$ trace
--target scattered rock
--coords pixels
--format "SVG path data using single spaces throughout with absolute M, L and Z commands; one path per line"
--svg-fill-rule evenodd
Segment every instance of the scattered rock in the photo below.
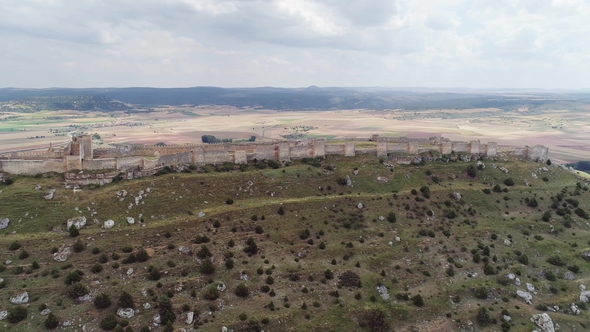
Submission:
M 42 187 L 41 185 L 36 185 L 34 188 L 35 191 L 38 191 L 43 188 Z
M 353 170 L 353 174 L 356 175 L 360 174 L 359 173 L 359 171 L 357 170 Z
M 4 320 L 8 317 L 8 313 L 5 309 L 4 311 L 0 311 L 0 321 Z
M 135 223 L 135 219 L 132 217 L 126 217 L 126 219 L 127 223 L 131 225 Z
M 377 179 L 378 182 L 384 183 L 388 183 L 389 179 L 386 177 L 378 176 Z
M 389 241 L 388 244 L 390 247 L 393 246 L 393 242 L 391 241 Z
M 225 291 L 227 287 L 226 286 L 223 282 L 219 282 L 221 283 L 218 283 L 217 287 L 218 291 L 222 291 L 221 292 Z
M 205 213 L 202 211 L 201 210 L 198 214 L 198 217 L 201 218 L 205 216 Z
M 509 239 L 505 239 L 504 241 L 504 245 L 509 246 L 511 245 L 511 241 Z
M 54 194 L 56 191 L 55 189 L 51 189 L 47 194 L 42 197 L 46 200 L 50 200 L 53 199 L 54 195 Z
M 244 273 L 243 272 L 240 276 L 240 280 L 247 281 L 248 281 L 248 275 Z
M 580 294 L 580 301 L 584 303 L 586 303 L 590 302 L 590 291 L 582 291 Z
M 64 247 L 62 246 L 57 252 L 53 254 L 53 259 L 58 262 L 64 262 L 72 255 L 73 251 L 74 250 L 70 247 Z
M 0 230 L 3 229 L 7 228 L 9 226 L 10 220 L 7 218 L 5 218 L 0 220 Z
M 531 292 L 535 292 L 535 288 L 534 285 L 533 285 L 530 283 L 526 283 L 525 285 L 528 291 Z
M 117 316 L 127 319 L 129 318 L 133 318 L 134 315 L 135 317 L 135 311 L 132 310 L 134 309 L 128 308 L 119 308 L 119 310 L 117 310 Z
M 510 322 L 511 321 L 511 317 L 506 315 L 503 315 L 503 320 L 507 322 Z
M 576 279 L 576 275 L 570 271 L 568 271 L 564 273 L 563 278 L 566 280 L 574 280 Z
M 401 240 L 401 238 L 397 236 L 394 238 L 396 242 L 400 242 Z
M 151 309 L 151 304 L 146 302 L 143 306 L 145 310 Z
M 118 198 L 119 197 L 126 197 L 128 195 L 127 191 L 123 190 L 119 191 L 117 193 Z
M 531 304 L 532 299 L 533 299 L 532 295 L 528 292 L 524 292 L 524 291 L 517 290 L 516 294 L 524 300 L 527 304 Z
M 571 304 L 570 308 L 573 314 L 575 315 L 579 315 L 580 313 L 580 311 L 578 307 L 575 303 L 571 303 Z
M 364 207 L 365 206 L 361 203 L 358 203 L 357 208 L 359 209 L 363 209 Z
M 10 265 L 12 262 L 12 260 L 6 260 L 5 263 L 6 265 Z
M 129 268 L 126 273 L 128 275 L 126 276 L 131 276 L 134 272 L 133 268 Z
M 40 315 L 45 316 L 49 314 L 50 312 L 51 314 L 51 310 L 47 308 L 47 309 L 42 310 L 40 314 Z
M 378 217 L 379 221 L 384 221 L 385 219 L 385 217 L 384 216 L 380 216 Z
M 115 223 L 113 220 L 106 220 L 103 224 L 102 228 L 109 229 L 114 227 Z
M 388 300 L 390 296 L 387 289 L 384 285 L 379 285 L 381 286 L 377 286 L 376 288 L 378 292 L 382 298 L 384 300 Z
M 86 225 L 86 218 L 82 216 L 80 217 L 72 218 L 67 221 L 67 229 L 71 229 L 70 228 L 72 225 L 78 229 L 80 229 Z
M 535 173 L 531 173 L 531 176 L 535 179 L 537 179 L 537 174 Z
M 190 254 L 190 250 L 189 248 L 184 246 L 180 246 L 179 248 L 179 252 L 183 253 L 184 254 Z
M 155 326 L 157 326 L 161 324 L 161 316 L 158 314 L 156 314 L 153 318 L 153 322 Z
M 188 312 L 187 315 L 185 322 L 187 325 L 191 325 L 193 323 L 194 317 L 194 313 L 192 312 Z
M 228 328 L 224 326 L 221 327 L 221 332 L 228 332 Z
M 352 181 L 349 175 L 346 175 L 347 186 L 352 186 Z
M 85 302 L 91 302 L 93 299 L 91 294 L 88 294 L 77 298 L 76 301 L 76 302 L 80 303 Z
M 581 257 L 588 262 L 590 262 L 590 251 L 586 251 L 582 253 L 581 252 Z
M 461 194 L 457 192 L 453 192 L 452 195 L 455 200 L 460 201 L 462 198 Z
M 541 314 L 536 314 L 532 316 L 530 320 L 540 329 L 540 332 L 554 332 L 555 328 L 553 323 L 550 317 L 547 313 L 543 313 Z
M 28 291 L 27 293 L 26 291 L 22 293 L 10 298 L 10 302 L 13 304 L 23 304 L 28 303 L 29 299 Z

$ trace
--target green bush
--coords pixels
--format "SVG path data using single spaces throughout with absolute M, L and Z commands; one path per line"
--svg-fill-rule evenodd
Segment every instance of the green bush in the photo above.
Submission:
M 485 307 L 480 307 L 476 316 L 476 320 L 480 325 L 485 326 L 491 324 L 492 320 L 488 312 L 488 311 Z
M 69 229 L 68 229 L 70 237 L 75 237 L 79 236 L 80 233 L 78 229 L 75 225 L 71 225 Z
M 52 313 L 49 313 L 49 314 L 46 319 L 45 318 L 44 325 L 45 329 L 50 330 L 57 328 L 59 325 L 59 321 L 56 316 Z
M 508 178 L 504 180 L 504 184 L 507 186 L 514 186 L 514 184 L 515 184 L 513 179 L 512 178 Z
M 211 301 L 215 300 L 219 298 L 219 292 L 217 288 L 218 287 L 214 285 L 210 285 L 203 294 L 203 299 Z
M 210 259 L 210 258 L 207 257 L 203 262 L 200 268 L 200 272 L 206 275 L 209 275 L 214 273 L 215 271 L 215 267 Z
M 480 287 L 475 290 L 475 294 L 476 298 L 481 299 L 487 299 L 488 295 L 488 291 L 487 288 L 483 287 Z
M 101 293 L 97 295 L 94 300 L 94 304 L 97 309 L 103 309 L 108 307 L 111 305 L 111 301 L 108 295 L 104 293 Z
M 14 251 L 20 249 L 21 247 L 20 243 L 16 242 L 14 242 L 10 244 L 8 248 L 9 250 Z
M 85 246 L 79 238 L 74 244 L 73 247 L 74 252 L 79 253 L 85 250 Z
M 89 292 L 87 288 L 83 285 L 79 283 L 73 283 L 68 289 L 67 293 L 70 298 L 74 299 L 87 295 Z
M 112 314 L 108 314 L 100 323 L 100 327 L 105 330 L 109 331 L 114 329 L 117 325 L 118 323 L 117 318 Z
M 422 296 L 418 294 L 412 297 L 412 303 L 416 306 L 421 307 L 425 304 L 424 303 Z
M 248 297 L 249 295 L 249 291 L 248 287 L 243 283 L 239 283 L 235 290 L 235 295 L 236 295 L 240 297 Z
M 118 304 L 119 307 L 124 308 L 133 308 L 134 306 L 133 298 L 130 294 L 125 291 L 123 291 L 120 296 L 117 304 Z
M 136 258 L 138 262 L 144 262 L 148 260 L 150 258 L 147 252 L 144 248 L 140 248 L 136 255 Z

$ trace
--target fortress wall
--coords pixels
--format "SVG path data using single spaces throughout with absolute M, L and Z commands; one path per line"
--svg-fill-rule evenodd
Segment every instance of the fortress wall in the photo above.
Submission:
M 497 143 L 495 142 L 488 142 L 488 144 L 486 146 L 486 151 L 485 149 L 486 156 L 491 157 L 496 156 L 497 154 Z
M 95 170 L 112 169 L 116 169 L 117 167 L 117 159 L 115 158 L 107 158 L 103 159 L 99 159 L 85 160 L 83 162 L 83 166 L 85 170 Z
M 288 142 L 283 142 L 278 144 L 278 160 L 281 162 L 289 162 L 291 161 L 290 156 L 290 146 Z
M 346 144 L 345 142 L 344 156 L 346 156 L 350 157 L 355 156 L 356 152 L 356 147 L 354 142 L 347 142 Z
M 378 157 L 387 157 L 388 149 L 388 145 L 386 141 L 378 140 L 376 151 Z M 374 136 L 376 136 L 375 134 Z M 375 139 L 377 139 L 376 137 Z
M 82 167 L 79 156 L 72 156 L 68 155 L 65 159 L 66 169 L 69 170 L 80 170 L 83 168 Z
M 233 162 L 234 160 L 234 156 L 226 151 L 220 150 L 217 150 L 213 151 L 205 151 L 204 156 L 204 160 L 205 164 L 220 164 L 226 162 Z
M 466 142 L 453 142 L 452 145 L 452 151 L 456 152 L 454 153 L 463 152 L 468 152 L 469 144 Z
M 316 158 L 325 158 L 326 153 L 325 150 L 326 141 L 322 139 L 318 140 L 314 140 L 313 149 L 313 157 Z
M 278 160 L 277 155 L 277 150 L 275 145 L 274 144 L 272 145 L 257 145 L 254 150 L 253 153 L 248 155 L 248 160 L 254 160 L 252 159 L 263 160 Z
M 378 152 L 377 148 L 358 148 L 360 149 L 355 149 L 355 153 L 356 155 L 363 154 L 368 154 L 377 155 Z M 383 156 L 386 157 L 387 155 Z
M 246 151 L 235 151 L 234 155 L 234 159 L 233 163 L 236 164 L 247 164 L 248 159 Z
M 344 155 L 344 148 L 345 148 L 344 144 L 327 144 L 325 147 L 326 156 L 327 155 Z
M 158 163 L 161 164 L 169 166 L 173 165 L 182 164 L 188 164 L 192 163 L 191 152 L 185 152 L 181 153 L 178 153 L 162 155 L 158 158 Z
M 536 145 L 532 147 L 527 146 L 525 147 L 526 151 L 526 155 L 529 159 L 534 160 L 546 161 L 548 158 L 548 148 L 542 145 Z
M 143 168 L 144 164 L 143 162 L 144 158 L 140 157 L 125 157 L 121 158 L 117 158 L 117 165 L 116 165 L 118 170 L 125 170 L 133 168 L 137 168 L 138 169 Z
M 440 146 L 440 150 L 441 154 L 451 154 L 453 150 L 453 147 L 451 142 L 447 141 L 443 141 Z
M 51 160 L 0 160 L 0 171 L 12 174 L 25 175 L 33 175 L 40 174 L 48 172 L 55 172 L 60 173 L 64 172 L 63 164 L 63 160 L 59 159 L 55 159 Z
M 143 162 L 144 170 L 153 170 L 157 168 L 158 164 L 158 160 L 154 159 L 145 159 L 144 157 Z
M 313 148 L 310 146 L 295 146 L 290 148 L 290 158 L 298 159 L 307 158 L 313 158 Z
M 479 154 L 480 152 L 480 141 L 478 140 L 474 140 L 469 143 L 469 150 L 468 152 L 472 154 Z
M 510 150 L 510 154 L 516 156 L 526 156 L 526 148 L 514 148 L 511 152 Z
M 401 152 L 406 152 L 407 148 L 407 143 L 388 143 L 387 146 L 387 151 L 388 153 Z

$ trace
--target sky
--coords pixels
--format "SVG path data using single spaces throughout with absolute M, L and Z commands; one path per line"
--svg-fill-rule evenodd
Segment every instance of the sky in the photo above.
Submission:
M 279 87 L 338 86 L 513 88 L 576 89 L 590 88 L 590 0 L 238 0 L 0 0 L 0 87 L 40 88 L 53 87 L 122 87 L 131 86 L 176 87 L 201 86 L 242 87 L 275 86 Z

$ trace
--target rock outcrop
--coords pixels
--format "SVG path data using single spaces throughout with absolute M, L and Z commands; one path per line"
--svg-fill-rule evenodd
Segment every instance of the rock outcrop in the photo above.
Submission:
M 528 292 L 524 292 L 524 291 L 517 290 L 516 294 L 524 300 L 527 304 L 531 304 L 532 299 L 533 299 L 532 295 Z
M 83 228 L 86 224 L 86 218 L 82 216 L 81 217 L 77 217 L 69 219 L 67 222 L 67 229 L 70 229 L 71 226 L 73 226 L 79 229 Z
M 540 314 L 536 314 L 529 319 L 538 327 L 540 332 L 555 332 L 555 327 L 550 317 L 547 313 L 544 313 Z
M 132 308 L 119 308 L 117 312 L 117 315 L 122 318 L 124 319 L 128 319 L 134 317 L 135 312 L 134 311 Z
M 64 247 L 62 246 L 57 252 L 53 254 L 53 259 L 58 262 L 64 262 L 72 255 L 73 251 L 74 250 L 70 247 Z
M 28 292 L 25 291 L 25 292 L 19 294 L 15 296 L 10 298 L 10 303 L 15 304 L 24 304 L 28 303 L 29 299 L 29 295 Z
M 7 228 L 9 226 L 10 220 L 7 218 L 5 218 L 0 220 L 0 230 L 3 229 Z
M 47 194 L 42 197 L 46 200 L 50 200 L 53 199 L 54 195 L 54 194 L 56 191 L 55 189 L 51 189 Z

